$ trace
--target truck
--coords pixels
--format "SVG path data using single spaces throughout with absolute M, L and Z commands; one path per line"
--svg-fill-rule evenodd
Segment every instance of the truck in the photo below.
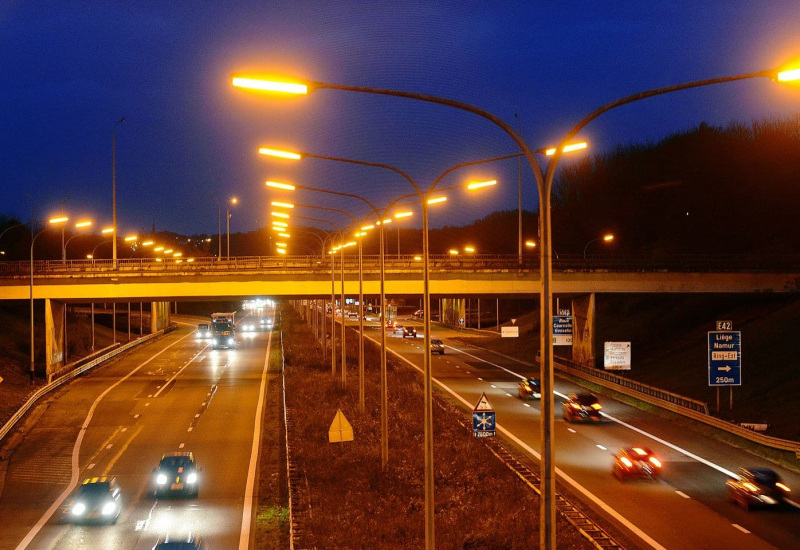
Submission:
M 211 332 L 212 348 L 216 350 L 221 349 L 235 349 L 236 345 L 235 330 L 235 312 L 220 312 L 211 314 Z

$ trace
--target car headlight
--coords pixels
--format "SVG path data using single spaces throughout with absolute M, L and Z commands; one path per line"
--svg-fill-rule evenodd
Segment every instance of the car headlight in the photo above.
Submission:
M 113 514 L 116 510 L 116 503 L 112 501 L 111 501 L 104 503 L 102 510 L 102 515 L 109 515 Z
M 82 515 L 84 514 L 86 510 L 86 505 L 81 502 L 79 502 L 74 504 L 71 510 L 71 511 L 73 515 Z
M 163 473 L 159 473 L 156 478 L 156 482 L 158 485 L 162 485 L 166 484 L 167 480 L 167 476 Z
M 187 483 L 192 484 L 196 483 L 198 477 L 196 472 L 192 472 L 188 474 L 187 479 Z
M 234 339 L 233 338 L 229 338 L 228 340 L 228 344 L 231 345 L 235 344 L 234 343 Z

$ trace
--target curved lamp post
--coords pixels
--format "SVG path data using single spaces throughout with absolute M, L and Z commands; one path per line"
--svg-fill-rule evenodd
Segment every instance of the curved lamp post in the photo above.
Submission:
M 33 296 L 34 246 L 37 238 L 50 229 L 56 227 L 60 227 L 70 219 L 64 215 L 60 217 L 48 220 L 49 225 L 34 235 L 31 242 L 30 255 L 30 293 L 29 291 L 30 300 L 30 384 L 33 385 L 35 380 L 35 360 L 34 329 L 34 307 Z
M 536 178 L 540 209 L 540 314 L 540 331 L 542 399 L 541 408 L 541 491 L 540 542 L 541 548 L 555 548 L 555 469 L 552 436 L 554 425 L 552 322 L 552 271 L 551 196 L 553 176 L 565 146 L 569 144 L 580 130 L 600 115 L 616 107 L 653 96 L 698 87 L 755 78 L 768 78 L 782 82 L 800 80 L 800 69 L 781 72 L 775 69 L 685 83 L 651 90 L 628 96 L 607 104 L 591 113 L 572 128 L 560 141 L 543 174 L 532 150 L 513 127 L 495 115 L 468 103 L 426 94 L 388 89 L 353 86 L 311 81 L 301 82 L 283 82 L 246 75 L 231 75 L 233 87 L 285 94 L 306 94 L 317 89 L 329 89 L 398 97 L 443 105 L 472 113 L 487 119 L 508 134 L 523 152 Z M 434 549 L 433 521 L 432 511 L 427 511 L 425 525 L 425 549 Z M 432 471 L 431 480 L 426 479 L 426 502 L 432 487 Z M 423 209 L 423 226 L 428 215 Z
M 614 238 L 614 234 L 607 234 L 603 236 L 593 239 L 586 243 L 583 252 L 583 256 L 584 262 L 586 259 L 586 255 L 588 247 L 591 244 L 598 241 L 611 242 Z
M 116 133 L 118 125 L 126 121 L 122 116 L 113 126 L 112 135 L 112 225 L 115 230 L 115 238 L 113 241 L 113 249 L 112 253 L 113 259 L 113 266 L 115 270 L 118 266 L 117 261 L 117 246 L 116 241 L 117 219 L 116 194 L 116 164 L 115 141 Z
M 222 258 L 221 253 L 221 208 L 219 200 L 214 196 L 212 194 L 211 199 L 217 204 L 218 212 L 218 261 L 221 261 Z
M 227 204 L 226 214 L 227 234 L 227 260 L 230 261 L 230 218 L 231 220 L 230 208 L 232 205 L 236 205 L 238 203 L 238 199 L 235 197 L 231 197 Z

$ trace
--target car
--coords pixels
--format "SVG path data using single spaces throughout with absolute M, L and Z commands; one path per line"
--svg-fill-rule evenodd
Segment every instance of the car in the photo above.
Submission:
M 394 331 L 396 327 L 395 322 L 391 319 L 390 319 L 386 321 L 385 326 L 386 330 L 393 331 Z
M 563 403 L 563 418 L 568 422 L 600 422 L 602 419 L 600 411 L 602 408 L 597 397 L 590 393 L 570 393 L 568 397 L 567 401 Z
M 661 475 L 662 467 L 662 463 L 649 448 L 641 447 L 633 447 L 629 448 L 622 448 L 614 455 L 614 464 L 612 470 L 613 475 L 621 481 L 625 481 L 627 478 L 640 477 L 656 479 Z
M 65 520 L 74 523 L 87 523 L 91 522 L 102 523 L 115 523 L 121 513 L 121 490 L 117 483 L 115 477 L 99 477 L 89 478 L 83 481 L 69 507 Z
M 262 317 L 259 322 L 260 327 L 261 327 L 263 331 L 264 329 L 268 330 L 270 329 L 272 324 L 271 320 L 265 317 Z
M 211 337 L 211 333 L 210 328 L 208 323 L 200 323 L 197 328 L 196 335 L 196 339 L 207 339 Z
M 252 332 L 256 329 L 255 328 L 254 324 L 250 323 L 244 323 L 241 328 L 243 332 Z
M 415 327 L 411 327 L 405 326 L 407 327 L 403 327 L 403 338 L 410 337 L 416 338 L 417 336 L 417 332 Z
M 152 550 L 204 550 L 209 548 L 199 536 L 189 534 L 185 536 L 177 537 L 172 537 L 168 535 L 159 538 Z
M 431 354 L 438 353 L 442 355 L 446 352 L 442 340 L 436 339 L 430 339 L 430 348 Z
M 518 384 L 518 394 L 521 399 L 541 399 L 541 384 L 539 378 L 527 378 L 522 380 Z
M 424 317 L 424 311 L 420 309 L 414 312 L 413 317 L 420 319 L 423 319 Z
M 199 475 L 200 471 L 197 467 L 195 458 L 192 452 L 171 452 L 163 455 L 157 468 L 153 469 L 154 497 L 179 495 L 197 497 L 199 492 Z
M 789 487 L 784 483 L 779 474 L 768 468 L 753 467 L 739 469 L 738 479 L 731 479 L 726 482 L 727 488 L 727 499 L 746 510 L 756 507 L 780 507 L 785 505 L 788 496 L 791 491 Z

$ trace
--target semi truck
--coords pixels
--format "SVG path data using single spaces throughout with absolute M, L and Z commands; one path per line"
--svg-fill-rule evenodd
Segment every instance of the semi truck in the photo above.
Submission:
M 212 348 L 216 350 L 221 349 L 235 349 L 236 345 L 235 330 L 235 312 L 222 312 L 211 314 L 211 332 Z

